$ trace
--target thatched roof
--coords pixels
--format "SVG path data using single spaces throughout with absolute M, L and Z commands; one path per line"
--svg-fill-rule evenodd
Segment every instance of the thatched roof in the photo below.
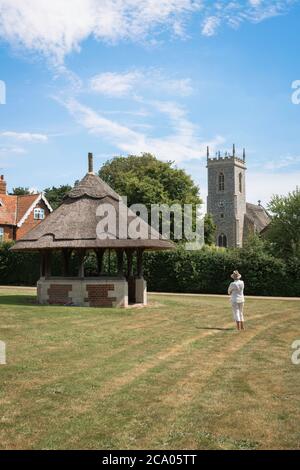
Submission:
M 267 211 L 265 210 L 263 206 L 259 205 L 255 205 L 247 202 L 246 207 L 246 216 L 254 225 L 259 233 L 263 231 L 270 223 L 271 222 L 271 218 Z
M 167 249 L 174 248 L 174 244 L 167 240 L 162 240 L 160 235 L 156 231 L 156 239 L 132 239 L 122 239 L 118 233 L 119 221 L 123 221 L 128 225 L 133 219 L 137 219 L 136 215 L 125 206 L 121 197 L 100 178 L 90 171 L 69 193 L 61 205 L 40 224 L 16 243 L 12 249 L 16 251 L 70 248 L 84 249 L 107 248 L 133 248 L 156 249 Z M 116 209 L 117 227 L 116 239 L 102 239 L 97 238 L 96 228 L 101 218 L 95 214 L 100 204 L 112 204 Z M 138 218 L 141 228 L 150 234 L 151 228 L 146 222 Z

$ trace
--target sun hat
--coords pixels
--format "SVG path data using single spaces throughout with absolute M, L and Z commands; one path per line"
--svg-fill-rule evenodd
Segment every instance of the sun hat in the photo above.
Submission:
M 237 271 L 235 271 L 231 274 L 231 278 L 233 278 L 235 280 L 241 279 L 241 277 L 242 277 L 240 273 L 236 270 Z

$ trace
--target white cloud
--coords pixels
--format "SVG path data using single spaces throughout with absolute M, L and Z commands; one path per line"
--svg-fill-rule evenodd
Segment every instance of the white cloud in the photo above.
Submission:
M 285 13 L 293 4 L 297 3 L 298 0 L 263 0 L 233 1 L 229 0 L 224 2 L 217 1 L 213 2 L 207 1 L 205 2 L 204 15 L 202 26 L 202 34 L 205 36 L 211 36 L 215 35 L 221 25 L 225 24 L 233 28 L 239 27 L 241 23 L 246 21 L 254 23 L 260 22 L 266 19 L 280 15 Z
M 190 95 L 193 91 L 191 80 L 188 78 L 172 79 L 168 77 L 159 69 L 150 68 L 148 69 L 120 72 L 105 72 L 92 77 L 89 83 L 89 86 L 92 91 L 108 96 L 115 97 L 127 97 L 143 91 L 147 91 L 170 94 L 184 97 Z
M 92 35 L 97 40 L 115 42 L 122 40 L 131 40 L 138 41 L 151 37 L 150 42 L 155 40 L 155 34 L 168 28 L 175 34 L 184 36 L 185 24 L 188 18 L 193 14 L 197 13 L 200 21 L 204 22 L 202 30 L 205 35 L 213 35 L 221 23 L 237 26 L 244 21 L 255 22 L 284 13 L 296 0 L 227 0 L 221 1 L 199 0 L 52 0 L 0 0 L 0 38 L 15 47 L 23 47 L 31 51 L 41 53 L 50 58 L 58 65 L 63 63 L 65 56 L 73 51 L 79 51 L 81 43 Z
M 288 156 L 281 158 L 278 160 L 270 160 L 266 163 L 264 164 L 264 168 L 267 170 L 275 170 L 285 168 L 296 165 L 300 163 L 300 156 Z
M 264 205 L 266 206 L 274 194 L 284 195 L 299 186 L 300 176 L 300 171 L 285 171 L 284 173 L 275 171 L 259 172 L 249 170 L 247 176 L 247 184 L 246 189 L 248 202 L 257 203 L 258 199 L 262 200 Z
M 47 142 L 48 138 L 47 135 L 43 134 L 24 132 L 4 131 L 0 133 L 0 137 L 3 137 L 20 141 L 29 142 Z
M 97 75 L 90 80 L 90 86 L 91 90 L 105 95 L 114 96 L 118 97 L 126 95 L 133 90 L 135 85 L 142 77 L 139 72 L 127 72 L 122 74 L 118 73 L 107 72 Z
M 204 21 L 202 27 L 202 34 L 205 36 L 213 36 L 216 32 L 216 31 L 219 26 L 221 21 L 220 18 L 219 18 L 215 16 L 208 16 Z
M 5 156 L 11 154 L 25 154 L 26 152 L 26 150 L 20 147 L 16 147 L 12 146 L 10 147 L 0 147 L 0 155 L 4 155 Z
M 121 39 L 141 39 L 158 26 L 162 28 L 171 27 L 174 32 L 181 30 L 181 25 L 187 15 L 199 9 L 201 5 L 201 0 L 63 0 L 0 0 L 0 37 L 15 46 L 22 46 L 28 49 L 39 52 L 51 57 L 57 63 L 62 63 L 64 56 L 73 51 L 79 50 L 81 42 L 91 35 L 100 40 L 115 42 Z
M 179 162 L 195 159 L 199 159 L 205 157 L 205 150 L 207 145 L 214 149 L 224 141 L 220 136 L 216 136 L 211 142 L 203 142 L 195 133 L 196 128 L 186 117 L 182 109 L 176 109 L 176 105 L 167 104 L 161 103 L 161 109 L 172 117 L 173 123 L 173 132 L 163 137 L 152 137 L 106 118 L 88 107 L 73 99 L 63 103 L 75 119 L 92 134 L 100 136 L 115 146 L 124 153 L 133 153 L 150 152 L 154 154 L 159 158 L 165 160 L 172 160 Z M 155 106 L 158 106 L 157 101 Z

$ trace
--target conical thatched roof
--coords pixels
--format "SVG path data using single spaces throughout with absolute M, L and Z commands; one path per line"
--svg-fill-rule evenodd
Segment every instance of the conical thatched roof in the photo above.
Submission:
M 21 240 L 17 241 L 12 249 L 15 251 L 70 248 L 84 249 L 105 248 L 133 248 L 156 249 L 167 249 L 174 248 L 174 243 L 163 239 L 156 233 L 156 239 L 151 239 L 150 234 L 151 227 L 142 219 L 138 218 L 142 228 L 149 233 L 148 239 L 122 239 L 118 233 L 119 221 L 124 221 L 128 225 L 136 216 L 124 204 L 121 197 L 100 178 L 90 171 L 69 193 L 61 205 L 36 227 L 25 235 Z M 97 237 L 96 228 L 101 218 L 95 214 L 100 204 L 112 204 L 116 209 L 117 225 L 116 238 L 102 240 Z

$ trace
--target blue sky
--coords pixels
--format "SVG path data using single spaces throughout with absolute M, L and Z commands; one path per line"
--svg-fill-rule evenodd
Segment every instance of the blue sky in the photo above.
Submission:
M 210 146 L 212 153 L 230 150 L 234 141 L 240 153 L 246 147 L 248 169 L 247 198 L 251 203 L 260 199 L 266 204 L 273 193 L 285 194 L 300 182 L 300 107 L 292 103 L 292 82 L 300 78 L 299 45 L 300 2 L 296 0 L 259 0 L 227 1 L 186 0 L 32 0 L 0 0 L 0 80 L 6 84 L 6 104 L 0 104 L 0 167 L 10 187 L 25 186 L 41 190 L 48 186 L 74 182 L 85 173 L 87 152 L 93 151 L 97 169 L 108 159 L 115 155 L 148 151 L 165 160 L 174 160 L 179 167 L 185 168 L 199 185 L 202 197 L 206 197 L 206 172 L 205 163 L 206 145 Z

